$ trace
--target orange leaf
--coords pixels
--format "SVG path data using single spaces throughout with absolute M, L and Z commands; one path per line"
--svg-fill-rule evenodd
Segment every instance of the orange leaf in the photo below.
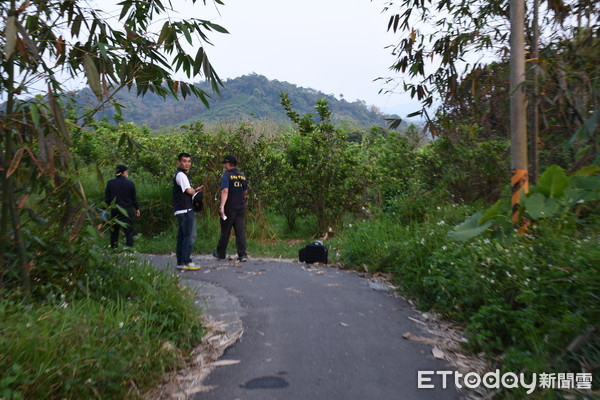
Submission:
M 12 160 L 6 175 L 7 178 L 11 176 L 16 170 L 19 166 L 25 150 L 24 148 L 19 148 L 15 153 Z

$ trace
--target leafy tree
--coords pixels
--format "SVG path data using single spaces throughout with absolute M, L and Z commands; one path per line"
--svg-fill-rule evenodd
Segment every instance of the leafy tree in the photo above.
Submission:
M 598 32 L 582 28 L 574 38 L 567 38 L 543 45 L 540 49 L 540 59 L 533 68 L 539 70 L 538 106 L 540 119 L 539 133 L 540 147 L 539 156 L 542 169 L 555 164 L 572 171 L 597 162 L 597 117 L 600 105 L 599 74 L 600 57 Z M 504 59 L 475 69 L 461 80 L 455 94 L 448 94 L 436 115 L 436 123 L 445 136 L 455 140 L 461 140 L 463 126 L 470 126 L 470 137 L 485 140 L 496 138 L 508 139 L 510 135 L 508 117 L 508 100 L 510 92 L 506 83 L 508 79 L 508 62 Z
M 361 203 L 361 197 L 365 192 L 371 179 L 369 168 L 364 161 L 360 145 L 348 141 L 346 134 L 331 123 L 331 112 L 325 99 L 319 99 L 315 107 L 319 119 L 318 123 L 310 112 L 301 117 L 293 108 L 287 94 L 282 92 L 281 101 L 288 116 L 298 126 L 297 131 L 291 134 L 288 146 L 285 150 L 288 165 L 281 179 L 281 203 L 290 221 L 296 213 L 301 213 L 307 210 L 317 217 L 319 231 L 321 235 L 337 224 L 345 212 L 359 210 Z
M 62 255 L 54 260 L 64 270 L 80 269 L 86 255 L 75 256 L 79 250 L 76 242 L 90 230 L 82 229 L 88 226 L 91 218 L 85 196 L 77 180 L 68 146 L 71 142 L 71 129 L 81 121 L 66 118 L 67 99 L 63 79 L 85 76 L 90 88 L 98 100 L 98 108 L 110 101 L 119 89 L 135 87 L 139 96 L 151 92 L 178 97 L 196 96 L 208 104 L 207 93 L 185 82 L 173 79 L 174 74 L 181 71 L 190 79 L 202 74 L 216 90 L 221 82 L 208 60 L 205 44 L 209 44 L 207 32 L 227 33 L 225 29 L 209 21 L 196 19 L 178 20 L 167 18 L 171 4 L 156 0 L 142 2 L 127 0 L 120 3 L 119 21 L 112 24 L 101 10 L 86 8 L 87 3 L 80 0 L 61 2 L 36 1 L 19 4 L 11 0 L 2 2 L 0 9 L 1 19 L 4 23 L 0 55 L 0 96 L 6 99 L 1 114 L 0 134 L 3 142 L 0 154 L 0 196 L 3 200 L 0 218 L 0 280 L 11 279 L 15 270 L 20 271 L 21 285 L 27 293 L 30 289 L 30 276 L 40 268 L 45 252 L 60 249 L 75 252 L 70 256 Z M 160 32 L 153 32 L 150 25 L 160 19 L 165 21 Z M 193 54 L 188 51 L 185 44 L 195 44 L 197 38 L 200 42 Z M 44 94 L 30 97 L 44 87 Z M 36 237 L 36 232 L 45 233 L 44 238 Z M 63 246 L 64 241 L 70 242 L 70 246 Z
M 383 10 L 391 13 L 388 30 L 402 34 L 402 38 L 392 50 L 396 60 L 391 68 L 406 75 L 402 83 L 402 89 L 422 103 L 423 109 L 415 114 L 425 114 L 428 118 L 427 107 L 433 106 L 435 97 L 440 94 L 443 100 L 446 95 L 455 93 L 462 78 L 486 64 L 485 55 L 492 57 L 506 55 L 509 51 L 509 0 L 456 2 L 445 0 L 390 0 Z M 545 23 L 541 32 L 550 33 L 550 37 L 540 38 L 548 43 L 562 33 L 584 28 L 586 21 L 589 27 L 597 24 L 599 13 L 597 2 L 588 0 L 582 1 L 550 1 L 545 4 Z M 394 83 L 395 79 L 385 78 L 388 83 Z M 529 34 L 528 39 L 533 40 Z
M 426 108 L 433 105 L 434 96 L 437 92 L 443 97 L 455 92 L 461 78 L 460 68 L 464 66 L 464 71 L 468 73 L 479 66 L 480 60 L 469 66 L 464 60 L 468 54 L 499 51 L 510 54 L 510 98 L 511 165 L 513 172 L 511 182 L 514 210 L 518 209 L 519 188 L 528 188 L 528 173 L 526 119 L 525 43 L 525 1 L 513 0 L 456 3 L 448 0 L 401 0 L 400 7 L 402 14 L 391 15 L 388 29 L 410 33 L 393 49 L 398 61 L 391 68 L 404 73 L 408 70 L 408 78 L 404 82 L 404 89 L 421 101 L 424 109 L 413 114 L 424 114 L 430 120 Z M 547 3 L 548 15 L 554 14 L 554 22 L 560 23 L 564 27 L 571 15 L 577 13 L 577 25 L 580 29 L 584 14 L 588 24 L 596 24 L 600 13 L 595 3 L 587 1 L 573 1 L 569 4 L 561 1 Z M 537 55 L 538 29 L 538 2 L 535 2 L 533 47 Z M 433 31 L 419 30 L 419 22 L 434 27 Z M 411 17 L 414 10 L 417 15 L 417 24 Z M 392 0 L 386 10 L 394 5 Z M 392 126 L 397 125 L 399 121 L 393 121 Z M 534 163 L 537 171 L 537 158 Z M 537 96 L 534 103 L 539 104 Z M 510 43 L 507 48 L 507 38 Z

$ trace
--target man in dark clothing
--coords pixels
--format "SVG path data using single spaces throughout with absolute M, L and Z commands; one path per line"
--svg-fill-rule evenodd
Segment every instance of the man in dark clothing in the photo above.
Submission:
M 243 262 L 247 261 L 246 246 L 245 218 L 246 212 L 246 199 L 248 188 L 246 178 L 237 168 L 237 160 L 231 155 L 226 155 L 222 161 L 226 170 L 222 177 L 220 188 L 221 192 L 219 212 L 220 216 L 221 235 L 217 247 L 217 251 L 213 253 L 214 258 L 225 259 L 227 246 L 232 227 L 235 232 L 238 260 Z
M 197 270 L 201 267 L 195 265 L 191 259 L 192 246 L 196 238 L 196 224 L 192 198 L 194 194 L 202 191 L 203 186 L 192 188 L 190 182 L 188 174 L 192 164 L 190 154 L 181 152 L 178 156 L 178 167 L 173 176 L 173 203 L 174 213 L 178 222 L 178 231 L 176 248 L 177 268 L 181 270 Z
M 133 247 L 134 243 L 133 238 L 133 216 L 140 217 L 140 211 L 136 195 L 136 191 L 134 183 L 128 179 L 128 168 L 124 165 L 117 165 L 116 170 L 116 177 L 108 181 L 105 192 L 104 201 L 109 206 L 113 205 L 113 201 L 127 213 L 125 214 L 116 207 L 112 211 L 111 218 L 117 221 L 112 224 L 110 239 L 110 245 L 113 249 L 117 247 L 119 231 L 122 226 L 126 240 L 126 246 Z

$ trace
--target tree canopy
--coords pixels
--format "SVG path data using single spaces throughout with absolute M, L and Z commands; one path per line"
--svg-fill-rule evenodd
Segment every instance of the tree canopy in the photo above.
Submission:
M 111 100 L 121 88 L 136 88 L 138 96 L 150 92 L 178 97 L 197 96 L 208 105 L 207 93 L 186 81 L 173 79 L 176 73 L 183 72 L 190 81 L 202 75 L 216 91 L 221 83 L 207 56 L 208 35 L 215 32 L 228 33 L 223 27 L 206 20 L 196 19 L 178 20 L 170 16 L 171 2 L 126 0 L 119 3 L 119 17 L 114 21 L 102 10 L 90 8 L 87 2 L 79 0 L 61 2 L 27 1 L 19 4 L 14 0 L 2 1 L 0 16 L 4 24 L 0 54 L 0 97 L 6 100 L 1 111 L 2 121 L 0 128 L 3 149 L 0 153 L 0 196 L 2 200 L 2 213 L 0 217 L 0 282 L 12 267 L 19 266 L 23 287 L 29 291 L 29 273 L 35 266 L 35 258 L 30 255 L 34 246 L 24 235 L 33 234 L 33 242 L 40 241 L 30 228 L 23 229 L 24 225 L 42 226 L 41 232 L 57 232 L 56 241 L 66 234 L 69 241 L 77 238 L 88 216 L 85 195 L 71 173 L 71 156 L 68 150 L 71 127 L 81 125 L 78 119 L 66 118 L 65 80 L 84 76 L 98 103 L 90 113 Z M 163 21 L 161 31 L 154 32 L 150 26 L 157 21 Z M 213 0 L 217 4 L 224 4 L 219 0 Z

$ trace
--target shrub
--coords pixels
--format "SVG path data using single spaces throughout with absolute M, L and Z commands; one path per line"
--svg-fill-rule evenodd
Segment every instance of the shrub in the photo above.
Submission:
M 106 262 L 101 268 L 86 272 L 86 282 L 80 289 L 49 296 L 46 301 L 30 304 L 14 301 L 7 291 L 0 294 L 0 368 L 3 372 L 0 382 L 0 396 L 9 399 L 37 399 L 58 398 L 81 399 L 100 398 L 121 399 L 140 398 L 143 392 L 153 386 L 164 372 L 176 368 L 183 353 L 200 340 L 203 332 L 191 293 L 179 284 L 177 277 L 160 272 L 153 267 L 124 260 L 117 263 Z

